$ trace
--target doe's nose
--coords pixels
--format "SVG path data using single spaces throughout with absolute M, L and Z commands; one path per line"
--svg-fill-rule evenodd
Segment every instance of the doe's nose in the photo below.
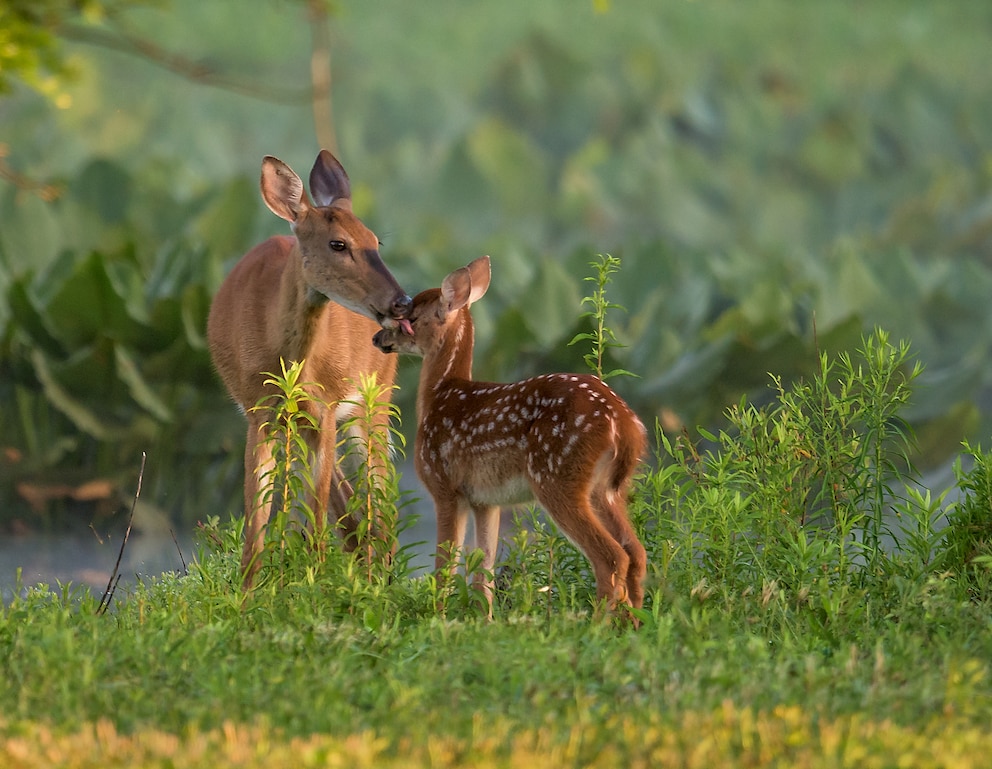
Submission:
M 412 308 L 413 300 L 408 294 L 402 294 L 393 300 L 391 307 L 392 315 L 394 319 L 402 319 L 408 316 Z

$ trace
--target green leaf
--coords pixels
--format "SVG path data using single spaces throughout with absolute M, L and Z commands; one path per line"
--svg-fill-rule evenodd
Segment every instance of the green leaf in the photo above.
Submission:
M 621 368 L 616 368 L 604 373 L 602 379 L 605 381 L 618 376 L 623 376 L 639 378 L 639 375 Z
M 99 440 L 106 440 L 110 438 L 110 432 L 106 427 L 101 419 L 88 408 L 68 393 L 58 382 L 46 357 L 41 350 L 33 350 L 30 356 L 35 372 L 46 396 L 50 403 L 72 421 L 81 431 Z
M 130 200 L 132 196 L 132 182 L 130 174 L 114 162 L 104 158 L 97 158 L 89 163 L 75 181 L 72 189 L 74 196 L 93 212 L 107 225 L 119 224 L 125 221 Z
M 50 327 L 47 320 L 38 308 L 36 302 L 30 294 L 27 284 L 29 279 L 25 278 L 16 281 L 10 286 L 7 295 L 12 324 L 26 335 L 31 343 L 39 347 L 46 353 L 52 355 L 61 355 L 64 351 L 54 332 Z
M 547 162 L 540 149 L 525 136 L 496 118 L 491 118 L 481 122 L 468 137 L 468 153 L 487 184 L 497 191 L 501 204 L 510 212 L 526 213 L 541 209 L 544 205 L 548 194 L 547 183 Z
M 52 328 L 69 348 L 86 344 L 101 336 L 106 336 L 129 343 L 138 341 L 145 331 L 143 320 L 132 312 L 126 299 L 128 291 L 119 277 L 112 277 L 107 258 L 95 251 L 74 265 L 71 273 L 63 279 L 58 274 L 46 276 L 48 280 L 60 281 L 55 286 L 45 310 Z
M 205 245 L 212 258 L 225 259 L 233 255 L 239 255 L 251 248 L 255 222 L 259 207 L 257 181 L 240 175 L 222 187 L 197 220 L 195 230 Z
M 700 426 L 701 427 L 697 427 L 697 432 L 704 438 L 709 441 L 714 442 L 718 441 L 718 437 L 714 434 L 708 430 Z
M 0 241 L 6 266 L 11 276 L 18 277 L 26 272 L 48 264 L 64 248 L 63 232 L 56 204 L 44 201 L 36 195 L 19 194 L 17 188 L 10 184 L 0 200 L 0 214 L 4 223 L 0 230 Z
M 132 398 L 143 408 L 159 420 L 163 422 L 171 421 L 172 417 L 171 411 L 161 400 L 143 377 L 135 360 L 123 345 L 115 345 L 114 349 L 116 369 L 119 378 L 125 383 Z
M 205 293 L 202 286 L 188 287 L 183 293 L 181 305 L 181 318 L 186 340 L 191 348 L 198 350 L 205 350 L 208 346 L 202 330 L 205 329 L 210 303 L 210 299 Z
M 547 259 L 541 261 L 533 282 L 524 291 L 520 298 L 520 306 L 527 309 L 524 315 L 525 322 L 540 345 L 548 347 L 559 343 L 561 339 L 573 326 L 576 308 L 580 305 L 580 297 L 573 277 L 557 262 Z

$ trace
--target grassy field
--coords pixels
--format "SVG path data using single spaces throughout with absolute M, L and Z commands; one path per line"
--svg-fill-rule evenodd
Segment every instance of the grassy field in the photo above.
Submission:
M 6 608 L 0 630 L 4 658 L 0 758 L 4 766 L 516 766 L 540 763 L 551 766 L 883 766 L 979 766 L 990 748 L 989 607 L 961 599 L 952 579 L 935 576 L 923 584 L 907 584 L 893 576 L 892 594 L 878 600 L 864 593 L 839 596 L 837 607 L 802 603 L 771 583 L 746 595 L 730 596 L 704 585 L 666 602 L 656 584 L 651 612 L 637 632 L 587 617 L 588 584 L 556 586 L 545 609 L 539 600 L 529 611 L 504 606 L 490 625 L 465 605 L 435 616 L 427 579 L 372 586 L 342 565 L 264 588 L 242 605 L 234 585 L 234 557 L 206 557 L 185 578 L 169 578 L 139 591 L 108 616 L 95 616 L 95 601 L 36 592 Z
M 865 339 L 858 353 L 822 359 L 820 375 L 779 392 L 775 403 L 759 409 L 743 402 L 730 412 L 728 430 L 697 444 L 659 437 L 657 463 L 645 467 L 632 498 L 632 515 L 649 552 L 648 596 L 638 627 L 596 611 L 586 562 L 534 512 L 523 511 L 500 559 L 496 620 L 487 622 L 482 600 L 464 575 L 442 588 L 432 575 L 413 577 L 406 548 L 389 564 L 345 555 L 332 544 L 319 556 L 294 533 L 272 538 L 261 584 L 248 596 L 238 589 L 239 527 L 211 521 L 202 530 L 202 548 L 188 572 L 142 584 L 103 614 L 96 598 L 80 590 L 23 590 L 0 614 L 0 765 L 9 766 L 565 766 L 980 766 L 992 747 L 987 725 L 992 715 L 989 547 L 992 457 L 966 445 L 958 471 L 955 498 L 919 489 L 900 462 L 908 441 L 898 418 L 917 374 L 910 351 L 879 333 Z

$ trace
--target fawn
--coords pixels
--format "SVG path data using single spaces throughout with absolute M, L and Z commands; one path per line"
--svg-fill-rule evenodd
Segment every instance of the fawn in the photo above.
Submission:
M 475 328 L 468 308 L 485 294 L 491 279 L 488 255 L 448 274 L 440 287 L 416 295 L 408 320 L 412 326 L 380 330 L 372 341 L 384 352 L 409 353 L 423 357 L 417 395 L 416 472 L 435 502 L 438 534 L 437 573 L 446 574 L 465 540 L 468 508 L 475 514 L 476 545 L 483 550 L 483 574 L 476 575 L 492 612 L 493 586 L 492 574 L 498 542 L 499 506 L 537 501 L 593 565 L 599 598 L 612 609 L 621 604 L 642 607 L 646 554 L 626 514 L 626 497 L 632 477 L 646 448 L 646 429 L 627 404 L 600 379 L 591 375 L 553 374 L 505 384 L 472 381 L 471 372 Z

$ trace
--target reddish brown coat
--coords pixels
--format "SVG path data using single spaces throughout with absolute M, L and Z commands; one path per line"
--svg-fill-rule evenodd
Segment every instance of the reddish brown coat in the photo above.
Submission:
M 472 381 L 474 328 L 469 306 L 484 295 L 490 280 L 488 256 L 450 274 L 439 289 L 430 289 L 415 297 L 410 316 L 412 336 L 399 329 L 379 331 L 375 343 L 384 350 L 424 356 L 417 398 L 418 426 L 414 453 L 417 472 L 436 503 L 438 531 L 438 571 L 445 570 L 464 542 L 469 508 L 475 515 L 477 545 L 484 551 L 483 569 L 491 573 L 496 558 L 499 506 L 536 500 L 593 565 L 597 582 L 597 596 L 612 607 L 619 603 L 642 606 L 646 554 L 627 517 L 626 501 L 631 479 L 646 449 L 646 429 L 627 404 L 596 376 L 553 374 L 507 384 Z M 492 579 L 480 580 L 492 607 Z

